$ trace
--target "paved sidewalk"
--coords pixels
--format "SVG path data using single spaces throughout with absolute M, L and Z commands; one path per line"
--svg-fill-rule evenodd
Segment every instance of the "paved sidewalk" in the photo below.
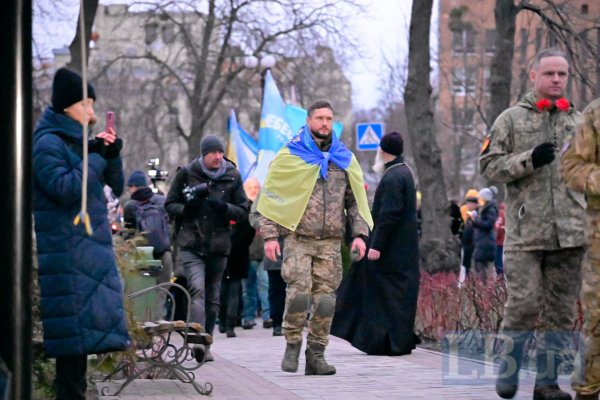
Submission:
M 462 385 L 448 383 L 442 379 L 442 363 L 450 361 L 460 369 L 461 380 L 469 376 L 472 369 L 482 370 L 482 364 L 462 359 L 444 357 L 438 353 L 418 348 L 410 355 L 400 357 L 368 356 L 336 337 L 332 337 L 326 353 L 327 360 L 336 366 L 338 373 L 332 376 L 303 376 L 304 356 L 302 351 L 299 372 L 294 374 L 285 373 L 280 370 L 280 363 L 285 347 L 284 337 L 273 337 L 270 329 L 264 329 L 258 325 L 251 330 L 236 328 L 237 338 L 226 338 L 224 334 L 216 334 L 215 343 L 211 349 L 215 357 L 215 362 L 207 363 L 196 371 L 196 382 L 211 382 L 215 388 L 209 398 L 217 400 L 259 399 L 263 400 L 290 399 L 356 400 L 381 399 L 438 399 L 442 400 L 475 399 L 481 400 L 498 399 L 491 382 L 481 385 L 463 383 L 471 380 L 464 380 Z M 174 380 L 137 380 L 124 390 L 119 399 L 169 400 L 198 399 L 207 398 L 198 394 L 191 385 Z M 522 373 L 520 390 L 515 399 L 532 399 L 533 375 Z M 569 389 L 569 376 L 561 376 L 560 383 L 563 390 Z M 115 399 L 118 397 L 100 396 L 101 400 Z

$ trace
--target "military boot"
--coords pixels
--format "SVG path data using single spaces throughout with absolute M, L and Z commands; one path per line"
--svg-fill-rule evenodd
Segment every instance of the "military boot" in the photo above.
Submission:
M 572 398 L 570 394 L 560 389 L 557 382 L 558 374 L 557 368 L 558 366 L 558 360 L 548 363 L 548 358 L 549 354 L 540 349 L 536 357 L 537 371 L 536 376 L 536 380 L 533 393 L 533 400 L 571 400 Z
M 540 385 L 536 384 L 534 388 L 533 397 L 534 400 L 573 400 L 570 394 L 561 390 L 557 383 L 554 384 Z
M 328 364 L 324 356 L 325 346 L 313 343 L 308 345 L 307 344 L 306 357 L 305 375 L 332 375 L 336 373 L 336 368 L 332 365 Z
M 297 343 L 287 343 L 285 352 L 284 357 L 282 361 L 281 368 L 284 372 L 289 372 L 293 373 L 298 371 L 298 363 L 302 342 Z
M 518 389 L 519 377 L 519 372 L 521 368 L 524 347 L 526 339 L 515 335 L 511 335 L 513 342 L 513 346 L 512 351 L 506 352 L 500 360 L 497 380 L 496 381 L 496 392 L 501 398 L 510 399 L 514 397 Z
M 591 394 L 585 394 L 577 393 L 575 399 L 576 400 L 598 400 L 599 398 L 599 393 Z

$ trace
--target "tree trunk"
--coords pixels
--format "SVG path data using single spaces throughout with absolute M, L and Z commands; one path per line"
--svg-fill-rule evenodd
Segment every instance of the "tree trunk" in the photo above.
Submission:
M 92 29 L 99 1 L 100 0 L 84 0 L 84 27 L 86 40 L 84 41 L 87 49 L 86 54 L 87 59 L 85 61 L 86 65 L 88 65 L 89 55 L 89 42 L 91 37 Z M 80 18 L 78 18 L 75 37 L 69 47 L 71 58 L 70 62 L 67 65 L 67 67 L 80 73 L 82 69 L 81 44 L 80 25 Z
M 490 105 L 487 120 L 493 123 L 500 113 L 509 107 L 511 98 L 512 69 L 512 65 L 514 53 L 516 22 L 516 16 L 519 10 L 515 5 L 513 0 L 496 0 L 494 12 L 497 32 L 495 44 L 495 50 L 490 67 Z
M 430 26 L 433 0 L 413 1 L 411 16 L 409 43 L 409 66 L 408 79 L 404 95 L 409 134 L 419 181 L 419 188 L 422 193 L 422 234 L 420 251 L 422 267 L 429 272 L 458 269 L 459 264 L 457 244 L 450 231 L 448 211 L 449 204 L 446 193 L 439 147 L 434 136 L 434 121 L 430 98 L 432 90 L 430 82 Z

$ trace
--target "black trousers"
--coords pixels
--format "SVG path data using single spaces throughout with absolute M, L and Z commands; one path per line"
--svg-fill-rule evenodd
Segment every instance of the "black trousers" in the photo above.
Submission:
M 219 325 L 228 328 L 234 328 L 237 319 L 239 315 L 240 302 L 241 296 L 241 278 L 230 278 L 224 277 L 221 284 L 220 299 L 221 307 L 219 313 Z
M 87 361 L 87 355 L 80 355 L 65 357 L 60 357 L 56 358 L 56 376 L 54 382 L 54 386 L 56 393 L 56 400 L 85 400 L 87 385 L 86 381 Z
M 285 308 L 286 284 L 281 275 L 281 270 L 267 270 L 269 283 L 269 292 L 268 294 L 270 306 L 270 316 L 273 321 L 273 327 L 282 327 L 284 308 Z

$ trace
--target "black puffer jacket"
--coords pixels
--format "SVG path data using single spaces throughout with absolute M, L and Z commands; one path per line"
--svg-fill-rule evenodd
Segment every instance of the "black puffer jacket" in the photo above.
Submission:
M 189 164 L 178 169 L 166 199 L 165 208 L 169 214 L 175 217 L 177 234 L 176 241 L 181 248 L 196 251 L 203 255 L 229 255 L 231 249 L 230 230 L 230 221 L 240 222 L 248 218 L 249 206 L 244 190 L 240 174 L 233 163 L 226 160 L 226 171 L 224 175 L 215 180 L 210 179 L 202 170 L 198 158 Z M 209 188 L 208 198 L 217 199 L 227 202 L 227 211 L 221 214 L 217 213 L 203 201 L 193 215 L 184 211 L 186 201 L 183 192 L 184 187 L 188 186 L 192 187 L 201 183 L 207 183 Z

